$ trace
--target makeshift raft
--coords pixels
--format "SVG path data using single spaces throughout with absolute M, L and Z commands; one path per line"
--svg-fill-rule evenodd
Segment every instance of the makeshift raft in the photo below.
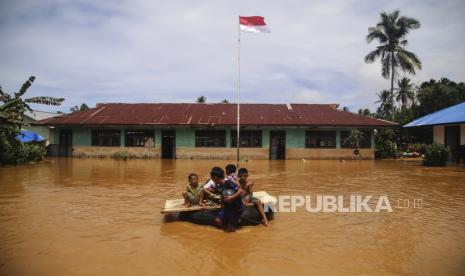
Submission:
M 161 213 L 165 215 L 166 220 L 176 220 L 189 221 L 193 223 L 205 225 L 214 225 L 216 216 L 222 207 L 219 205 L 202 207 L 197 205 L 188 207 L 183 205 L 185 199 L 176 199 L 172 200 L 166 200 L 164 208 L 162 208 Z M 261 217 L 258 211 L 254 205 L 250 205 L 245 207 L 244 211 L 241 217 L 240 225 L 255 225 L 261 223 Z M 268 219 L 272 219 L 273 213 L 271 208 L 266 208 L 267 205 L 273 205 L 276 203 L 276 199 L 264 191 L 258 191 L 253 193 L 253 196 L 259 198 L 264 205 L 266 214 Z

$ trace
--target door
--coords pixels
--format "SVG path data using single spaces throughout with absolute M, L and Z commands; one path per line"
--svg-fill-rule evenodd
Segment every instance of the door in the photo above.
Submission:
M 73 143 L 72 139 L 73 137 L 72 130 L 70 129 L 60 129 L 59 132 L 59 143 L 58 156 L 61 157 L 71 157 L 72 155 L 72 147 Z
M 451 156 L 451 160 L 452 160 L 456 161 L 458 157 L 458 153 L 460 140 L 460 125 L 453 125 L 451 126 L 445 126 L 445 145 L 449 147 L 450 148 Z
M 270 154 L 269 158 L 272 160 L 278 160 L 285 159 L 285 150 L 286 152 L 285 145 L 285 131 L 270 131 Z
M 173 130 L 164 130 L 162 131 L 161 152 L 161 158 L 166 159 L 171 159 L 175 158 L 176 154 L 175 153 L 175 144 L 176 146 L 175 139 L 175 131 Z

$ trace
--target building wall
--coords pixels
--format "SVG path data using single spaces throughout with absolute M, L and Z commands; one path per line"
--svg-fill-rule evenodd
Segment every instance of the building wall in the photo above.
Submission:
M 296 127 L 281 128 L 273 127 L 262 127 L 262 147 L 258 148 L 240 148 L 241 158 L 252 159 L 269 159 L 269 136 L 270 130 L 286 130 L 286 159 L 348 159 L 359 158 L 353 154 L 353 149 L 341 149 L 340 132 L 347 129 L 339 128 L 324 128 L 320 130 L 329 130 L 336 131 L 336 148 L 331 149 L 305 148 L 305 134 L 308 128 Z M 85 127 L 71 127 L 73 134 L 73 156 L 80 157 L 88 156 L 93 157 L 110 156 L 119 151 L 125 151 L 137 157 L 160 158 L 162 135 L 162 128 L 154 128 L 154 137 L 155 141 L 150 143 L 144 147 L 124 147 L 124 129 L 134 129 L 134 127 L 118 127 L 121 131 L 121 147 L 99 147 L 91 146 L 91 128 Z M 176 134 L 176 157 L 180 159 L 236 159 L 236 148 L 231 148 L 231 128 L 226 128 L 226 147 L 215 148 L 205 147 L 195 147 L 195 129 L 190 127 L 173 127 Z M 371 137 L 372 145 L 372 149 L 360 149 L 361 157 L 365 159 L 370 159 L 374 158 L 374 137 L 372 132 Z M 59 143 L 59 136 L 58 134 L 60 129 L 70 129 L 65 127 L 58 127 L 52 130 L 55 138 L 55 143 Z M 138 128 L 151 129 L 147 127 L 136 127 Z
M 110 157 L 114 154 L 123 151 L 128 152 L 131 157 L 144 158 L 160 158 L 160 148 L 150 147 L 104 147 L 82 146 L 73 146 L 73 157 Z
M 33 126 L 29 124 L 36 122 L 35 121 L 25 116 L 24 119 L 24 121 L 26 124 L 23 128 L 30 131 L 37 133 L 43 137 L 49 142 L 47 143 L 53 144 L 54 142 L 54 137 L 55 136 L 51 135 L 51 129 L 47 126 Z
M 433 129 L 433 142 L 435 143 L 442 144 L 446 143 L 444 141 L 445 135 L 444 130 L 444 126 L 434 126 Z
M 358 159 L 360 158 L 365 159 L 374 159 L 374 149 L 359 149 L 360 155 L 354 154 L 354 149 L 313 149 L 305 148 L 301 149 L 293 148 L 287 148 L 286 151 L 286 159 L 336 159 L 340 160 L 344 159 L 348 160 L 353 159 Z
M 460 145 L 465 145 L 465 124 L 461 124 L 460 131 Z
M 183 147 L 179 148 L 176 148 L 176 157 L 179 159 L 236 159 L 237 153 L 237 149 L 229 147 L 230 148 L 218 147 L 220 148 L 212 147 Z M 269 152 L 269 148 L 241 148 L 240 153 L 241 159 L 268 159 Z

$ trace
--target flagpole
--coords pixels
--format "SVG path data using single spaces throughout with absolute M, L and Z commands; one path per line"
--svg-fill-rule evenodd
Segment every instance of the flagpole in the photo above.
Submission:
M 239 167 L 240 153 L 240 32 L 241 34 L 240 25 L 240 21 L 239 19 L 238 26 L 238 44 L 237 48 L 238 62 L 238 67 L 237 88 L 237 135 L 236 139 L 237 153 L 236 162 L 237 160 L 237 167 Z

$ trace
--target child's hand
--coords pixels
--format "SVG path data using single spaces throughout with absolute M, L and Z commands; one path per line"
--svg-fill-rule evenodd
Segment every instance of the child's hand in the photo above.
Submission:
M 225 196 L 223 200 L 225 203 L 231 203 L 232 201 L 232 200 L 230 196 Z

